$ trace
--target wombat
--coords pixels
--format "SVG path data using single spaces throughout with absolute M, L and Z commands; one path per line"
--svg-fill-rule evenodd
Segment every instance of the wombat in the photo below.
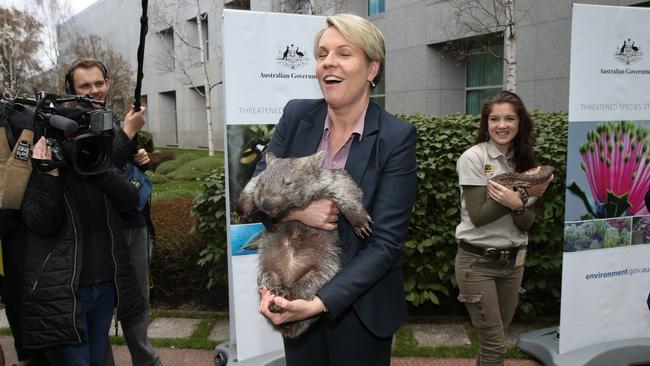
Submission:
M 239 200 L 239 210 L 243 217 L 247 217 L 256 209 L 263 212 L 269 216 L 281 220 L 291 209 L 303 209 L 317 199 L 331 199 L 352 226 L 356 234 L 363 238 L 370 235 L 372 221 L 362 204 L 362 191 L 345 170 L 329 170 L 321 168 L 325 153 L 321 151 L 313 155 L 301 158 L 278 158 L 272 153 L 266 153 L 267 169 L 250 180 L 241 193 Z M 296 221 L 279 221 L 274 232 L 264 231 L 256 238 L 254 244 L 259 248 L 258 285 L 266 287 L 276 296 L 281 296 L 289 300 L 300 299 L 311 300 L 319 289 L 340 270 L 340 248 L 337 230 L 328 231 L 308 226 Z M 274 326 L 285 336 L 293 338 L 303 333 L 318 317 Z M 283 310 L 273 305 L 269 308 L 273 312 L 279 312 Z

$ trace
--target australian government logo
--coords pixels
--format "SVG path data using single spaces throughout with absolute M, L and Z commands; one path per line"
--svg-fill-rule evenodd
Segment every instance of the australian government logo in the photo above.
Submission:
M 272 72 L 268 73 L 264 72 L 260 72 L 260 77 L 264 79 L 270 78 L 273 79 L 316 79 L 316 75 L 306 72 L 299 72 L 309 64 L 310 59 L 306 50 L 306 49 L 296 44 L 291 43 L 278 49 L 276 60 L 277 64 L 284 68 L 293 71 L 281 72 Z
M 613 54 L 614 58 L 622 64 L 628 66 L 624 68 L 614 67 L 616 68 L 601 68 L 601 74 L 628 75 L 639 75 L 641 74 L 650 75 L 650 69 L 633 68 L 632 65 L 642 60 L 643 58 L 642 46 L 634 40 L 628 38 L 623 40 L 623 42 L 617 45 L 614 53 Z
M 302 68 L 308 64 L 309 59 L 307 55 L 305 55 L 305 48 L 301 51 L 298 45 L 291 44 L 286 46 L 286 48 L 282 48 L 278 50 L 277 58 L 277 63 L 287 68 L 292 70 Z
M 617 45 L 614 56 L 620 62 L 629 65 L 637 62 L 641 59 L 643 55 L 641 51 L 641 46 L 637 44 L 629 38 L 623 41 L 622 45 Z

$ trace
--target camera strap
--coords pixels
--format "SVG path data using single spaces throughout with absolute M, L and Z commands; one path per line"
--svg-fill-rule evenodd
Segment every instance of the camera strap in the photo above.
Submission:
M 32 158 L 32 165 L 38 170 L 44 172 L 48 172 L 57 168 L 61 168 L 65 166 L 67 166 L 66 165 L 65 161 L 61 160 L 57 161 L 50 159 L 40 159 Z
M 34 132 L 24 128 L 12 151 L 10 150 L 7 140 L 7 132 L 10 128 L 0 127 L 0 208 L 5 209 L 19 209 L 32 171 L 32 166 L 30 162 L 31 149 L 33 142 Z
M 6 140 L 11 148 L 16 144 L 16 140 L 12 132 L 11 126 L 9 124 L 9 115 L 11 110 L 13 110 L 13 102 L 2 100 L 0 103 L 0 127 L 5 128 Z

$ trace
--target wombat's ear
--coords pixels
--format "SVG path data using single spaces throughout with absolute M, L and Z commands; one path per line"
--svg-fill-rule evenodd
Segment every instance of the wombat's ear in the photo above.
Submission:
M 267 152 L 266 155 L 266 163 L 269 164 L 273 162 L 273 161 L 277 159 L 277 158 L 275 154 L 271 152 Z

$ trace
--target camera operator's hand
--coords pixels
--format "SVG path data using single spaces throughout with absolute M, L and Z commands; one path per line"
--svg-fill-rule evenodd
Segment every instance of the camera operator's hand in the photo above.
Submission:
M 151 161 L 145 149 L 139 149 L 137 153 L 133 155 L 133 160 L 134 162 L 138 167 L 145 168 L 149 165 Z
M 58 168 L 50 169 L 52 162 L 52 152 L 51 147 L 47 145 L 45 137 L 41 136 L 41 137 L 33 147 L 32 150 L 32 159 L 37 169 L 44 171 L 48 174 L 55 176 L 59 176 Z
M 124 132 L 126 133 L 130 140 L 133 140 L 137 132 L 143 128 L 145 124 L 144 114 L 146 109 L 145 107 L 141 107 L 140 111 L 136 112 L 134 106 L 131 106 L 128 112 L 124 118 Z

